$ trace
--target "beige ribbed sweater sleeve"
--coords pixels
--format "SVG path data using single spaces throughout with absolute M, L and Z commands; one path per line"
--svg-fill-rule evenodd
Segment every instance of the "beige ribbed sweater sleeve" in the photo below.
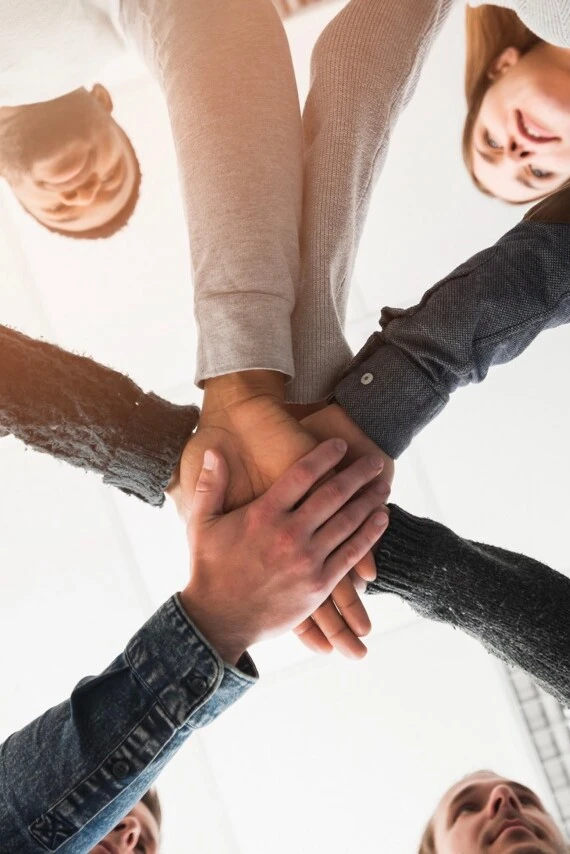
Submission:
M 326 397 L 352 356 L 343 334 L 350 278 L 372 191 L 386 158 L 391 132 L 399 115 L 413 93 L 425 58 L 453 0 L 351 0 L 324 30 L 315 47 L 312 58 L 311 87 L 304 111 L 305 163 L 301 252 L 301 287 L 293 316 L 293 343 L 296 377 L 286 390 L 290 401 L 307 402 Z
M 170 117 L 188 229 L 199 340 L 196 379 L 198 383 L 210 377 L 247 369 L 264 368 L 292 375 L 291 317 L 299 280 L 299 239 L 302 191 L 302 129 L 299 103 L 287 40 L 279 16 L 269 0 L 122 0 L 121 21 L 127 36 L 141 52 L 163 88 Z

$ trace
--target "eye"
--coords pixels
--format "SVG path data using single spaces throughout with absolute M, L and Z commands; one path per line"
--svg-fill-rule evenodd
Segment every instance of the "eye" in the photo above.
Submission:
M 531 173 L 535 178 L 542 179 L 552 177 L 553 173 L 550 171 L 540 169 L 533 166 L 528 166 Z
M 477 804 L 473 802 L 466 802 L 461 804 L 457 811 L 457 817 L 463 813 L 468 813 L 477 812 L 479 808 Z
M 498 143 L 489 135 L 488 131 L 484 131 L 484 140 L 487 145 L 491 148 L 497 150 L 501 149 L 503 147 Z

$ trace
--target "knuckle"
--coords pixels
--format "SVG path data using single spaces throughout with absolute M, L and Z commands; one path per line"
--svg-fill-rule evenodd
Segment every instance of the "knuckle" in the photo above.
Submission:
M 340 483 L 335 479 L 326 484 L 323 490 L 327 501 L 339 503 L 345 500 L 345 494 Z
M 307 486 L 312 482 L 313 474 L 311 466 L 306 462 L 300 462 L 293 468 L 292 475 L 296 483 L 301 486 Z

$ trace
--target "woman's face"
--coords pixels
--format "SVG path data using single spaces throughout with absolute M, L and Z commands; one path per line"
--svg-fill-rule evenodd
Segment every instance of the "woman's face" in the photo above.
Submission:
M 570 178 L 570 51 L 541 43 L 523 56 L 513 47 L 507 48 L 495 61 L 488 74 L 494 81 L 486 92 L 474 126 L 472 144 L 473 171 L 477 179 L 491 194 L 510 202 L 521 202 L 534 200 L 552 192 Z

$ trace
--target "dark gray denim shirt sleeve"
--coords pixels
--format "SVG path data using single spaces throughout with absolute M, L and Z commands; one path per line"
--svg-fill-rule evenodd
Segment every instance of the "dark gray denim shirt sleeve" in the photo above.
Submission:
M 256 682 L 257 674 L 252 660 L 245 654 L 236 667 L 226 666 L 188 618 L 177 597 L 170 598 L 131 639 L 123 653 L 99 676 L 85 678 L 76 686 L 68 700 L 53 708 L 0 744 L 0 849 L 3 854 L 33 854 L 50 851 L 66 854 L 90 851 L 142 797 L 166 763 L 196 729 L 210 723 Z
M 412 440 L 446 405 L 452 392 L 460 386 L 482 381 L 491 367 L 515 359 L 543 330 L 567 323 L 570 318 L 570 224 L 524 220 L 491 247 L 474 256 L 426 293 L 419 304 L 407 310 L 384 308 L 380 322 L 382 331 L 374 333 L 357 355 L 335 389 L 333 397 L 369 437 L 395 459 L 406 449 Z

